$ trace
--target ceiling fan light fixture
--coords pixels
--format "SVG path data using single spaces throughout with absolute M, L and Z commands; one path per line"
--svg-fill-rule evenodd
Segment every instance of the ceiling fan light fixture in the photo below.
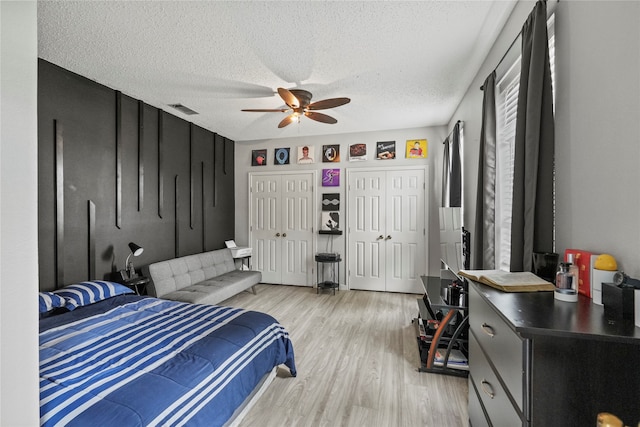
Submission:
M 278 88 L 278 93 L 289 109 L 244 109 L 241 111 L 258 112 L 287 112 L 289 115 L 279 123 L 278 128 L 284 127 L 295 121 L 300 122 L 300 116 L 304 115 L 310 119 L 320 122 L 330 124 L 338 123 L 336 119 L 323 113 L 319 113 L 312 110 L 322 110 L 336 107 L 350 103 L 350 98 L 336 98 L 326 99 L 311 103 L 312 94 L 308 91 L 301 89 L 292 89 Z

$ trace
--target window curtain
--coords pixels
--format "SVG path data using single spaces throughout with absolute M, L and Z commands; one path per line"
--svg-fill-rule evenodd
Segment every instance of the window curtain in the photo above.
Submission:
M 461 124 L 459 120 L 454 127 L 452 133 L 444 140 L 443 173 L 442 207 L 461 207 L 462 200 L 461 189 L 462 187 L 460 149 L 460 134 Z
M 522 61 L 516 123 L 512 219 L 511 271 L 531 271 L 533 252 L 554 252 L 554 148 L 555 144 L 551 72 L 549 61 L 546 2 L 539 0 L 522 28 Z
M 496 74 L 494 70 L 486 79 L 483 86 L 483 101 L 482 118 L 479 153 L 480 157 L 478 170 L 475 230 L 473 257 L 473 269 L 495 269 L 495 199 L 496 177 L 496 118 L 495 85 Z

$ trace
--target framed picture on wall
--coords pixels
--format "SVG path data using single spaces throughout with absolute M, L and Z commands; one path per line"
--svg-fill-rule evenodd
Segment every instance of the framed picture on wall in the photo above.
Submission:
M 290 163 L 290 148 L 276 148 L 274 152 L 274 164 L 277 165 L 286 165 Z
M 350 145 L 349 150 L 349 161 L 360 161 L 367 160 L 367 145 L 362 143 L 354 144 Z
M 324 210 L 321 214 L 321 230 L 327 231 L 331 231 L 338 230 L 340 225 L 340 216 L 339 212 L 335 211 L 328 212 Z
M 340 169 L 322 169 L 322 186 L 340 186 Z
M 406 158 L 427 158 L 427 139 L 418 139 L 416 140 L 406 140 Z
M 395 141 L 384 141 L 382 142 L 377 142 L 376 147 L 376 155 L 377 159 L 381 160 L 385 160 L 394 159 L 396 156 L 396 145 Z
M 310 164 L 314 163 L 314 147 L 312 146 L 304 145 L 306 146 L 302 146 L 298 147 L 298 164 Z
M 260 149 L 258 150 L 252 150 L 252 166 L 265 166 L 267 163 L 267 150 L 265 149 Z
M 323 145 L 322 154 L 322 162 L 327 163 L 336 162 L 340 162 L 340 145 Z
M 340 206 L 340 193 L 323 193 L 322 196 L 322 211 L 338 211 Z

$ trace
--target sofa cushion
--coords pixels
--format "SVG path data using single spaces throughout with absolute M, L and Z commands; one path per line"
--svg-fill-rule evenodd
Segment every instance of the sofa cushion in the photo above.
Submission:
M 165 299 L 175 300 L 184 302 L 215 305 L 245 290 L 258 283 L 261 279 L 261 273 L 256 271 L 245 271 L 235 270 L 224 274 L 169 293 L 161 296 Z

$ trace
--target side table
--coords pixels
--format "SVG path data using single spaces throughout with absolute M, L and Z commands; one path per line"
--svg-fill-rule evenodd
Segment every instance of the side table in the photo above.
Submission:
M 240 269 L 243 270 L 251 270 L 251 255 L 246 255 L 248 256 L 244 256 L 234 257 L 234 264 L 238 259 L 240 262 Z
M 150 280 L 149 278 L 145 276 L 137 275 L 131 278 L 123 278 L 119 272 L 112 275 L 112 281 L 123 285 L 131 289 L 138 295 L 146 295 L 146 287 Z
M 339 254 L 316 254 L 315 259 L 317 266 L 317 293 L 319 293 L 321 289 L 331 289 L 334 295 L 337 288 L 339 291 L 339 265 L 341 261 L 341 258 Z M 325 279 L 325 264 L 329 264 L 330 269 L 329 280 Z

